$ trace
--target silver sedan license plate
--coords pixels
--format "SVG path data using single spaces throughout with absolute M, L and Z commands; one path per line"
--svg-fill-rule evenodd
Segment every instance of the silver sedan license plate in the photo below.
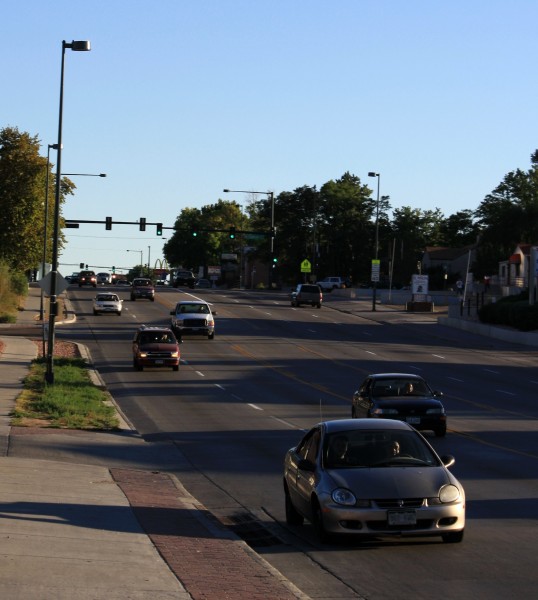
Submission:
M 406 422 L 412 425 L 416 425 L 420 424 L 420 417 L 407 417 L 406 420 Z
M 413 510 L 407 510 L 403 511 L 388 511 L 387 516 L 388 525 L 393 526 L 416 525 L 416 512 Z

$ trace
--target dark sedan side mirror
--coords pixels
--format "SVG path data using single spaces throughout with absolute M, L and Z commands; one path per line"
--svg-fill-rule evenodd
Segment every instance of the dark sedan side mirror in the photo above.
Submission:
M 298 463 L 298 469 L 301 470 L 310 472 L 314 472 L 315 470 L 315 465 L 306 459 L 300 459 Z

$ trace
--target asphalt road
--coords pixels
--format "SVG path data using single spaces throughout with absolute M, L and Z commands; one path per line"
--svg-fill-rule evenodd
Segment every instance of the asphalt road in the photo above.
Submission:
M 70 292 L 78 317 L 76 324 L 64 328 L 57 334 L 86 344 L 111 393 L 130 421 L 148 441 L 172 440 L 178 457 L 170 456 L 171 467 L 187 489 L 220 519 L 248 535 L 248 526 L 263 538 L 255 549 L 312 598 L 344 598 L 363 597 L 375 600 L 399 598 L 478 598 L 533 597 L 538 586 L 538 574 L 534 566 L 538 545 L 536 531 L 538 508 L 537 351 L 438 326 L 433 319 L 398 312 L 373 315 L 367 311 L 352 315 L 329 308 L 332 299 L 320 310 L 308 307 L 292 308 L 285 294 L 203 290 L 194 293 L 210 301 L 218 314 L 215 340 L 185 337 L 179 373 L 159 370 L 133 371 L 130 344 L 137 323 L 168 324 L 170 307 L 191 290 L 162 289 L 154 303 L 143 301 L 130 302 L 126 292 L 123 316 L 104 315 L 93 317 L 90 305 L 94 290 L 73 288 Z M 463 544 L 443 544 L 440 539 L 353 541 L 325 546 L 318 543 L 310 525 L 292 529 L 285 525 L 282 488 L 282 461 L 286 449 L 297 442 L 302 432 L 320 420 L 349 417 L 351 395 L 366 374 L 380 371 L 414 372 L 425 376 L 435 389 L 442 389 L 449 417 L 447 438 L 428 437 L 440 454 L 453 453 L 457 460 L 452 472 L 465 484 L 468 499 L 467 528 Z

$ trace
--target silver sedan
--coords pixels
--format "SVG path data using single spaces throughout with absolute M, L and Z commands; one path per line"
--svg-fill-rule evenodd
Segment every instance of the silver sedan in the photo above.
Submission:
M 321 542 L 327 542 L 334 534 L 375 537 L 396 536 L 439 536 L 446 542 L 462 542 L 465 525 L 465 493 L 463 487 L 448 469 L 455 462 L 451 455 L 439 457 L 423 436 L 406 423 L 400 421 L 365 419 L 348 419 L 322 422 L 309 430 L 299 443 L 287 452 L 284 465 L 284 487 L 287 524 L 301 526 L 305 518 L 313 524 Z

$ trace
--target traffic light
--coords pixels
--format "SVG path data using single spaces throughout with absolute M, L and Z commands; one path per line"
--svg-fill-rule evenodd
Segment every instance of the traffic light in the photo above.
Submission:
M 157 223 L 156 228 L 156 235 L 158 236 L 162 236 L 163 231 L 163 227 L 162 223 Z
M 146 218 L 140 218 L 139 223 L 139 230 L 141 231 L 145 231 L 146 229 Z
M 106 217 L 106 230 L 111 230 L 112 228 L 112 217 Z
M 116 267 L 114 266 L 112 266 L 112 272 L 115 273 L 115 271 Z
M 274 268 L 276 267 L 278 262 L 278 258 L 277 257 L 273 257 L 272 262 L 273 260 L 273 264 L 272 267 Z
M 198 235 L 198 234 L 197 230 L 192 230 L 192 235 L 193 237 L 197 237 Z
M 232 226 L 229 230 L 229 238 L 231 239 L 235 239 L 236 233 L 236 228 Z
M 79 265 L 80 270 L 81 269 L 84 269 L 84 264 L 82 261 Z

